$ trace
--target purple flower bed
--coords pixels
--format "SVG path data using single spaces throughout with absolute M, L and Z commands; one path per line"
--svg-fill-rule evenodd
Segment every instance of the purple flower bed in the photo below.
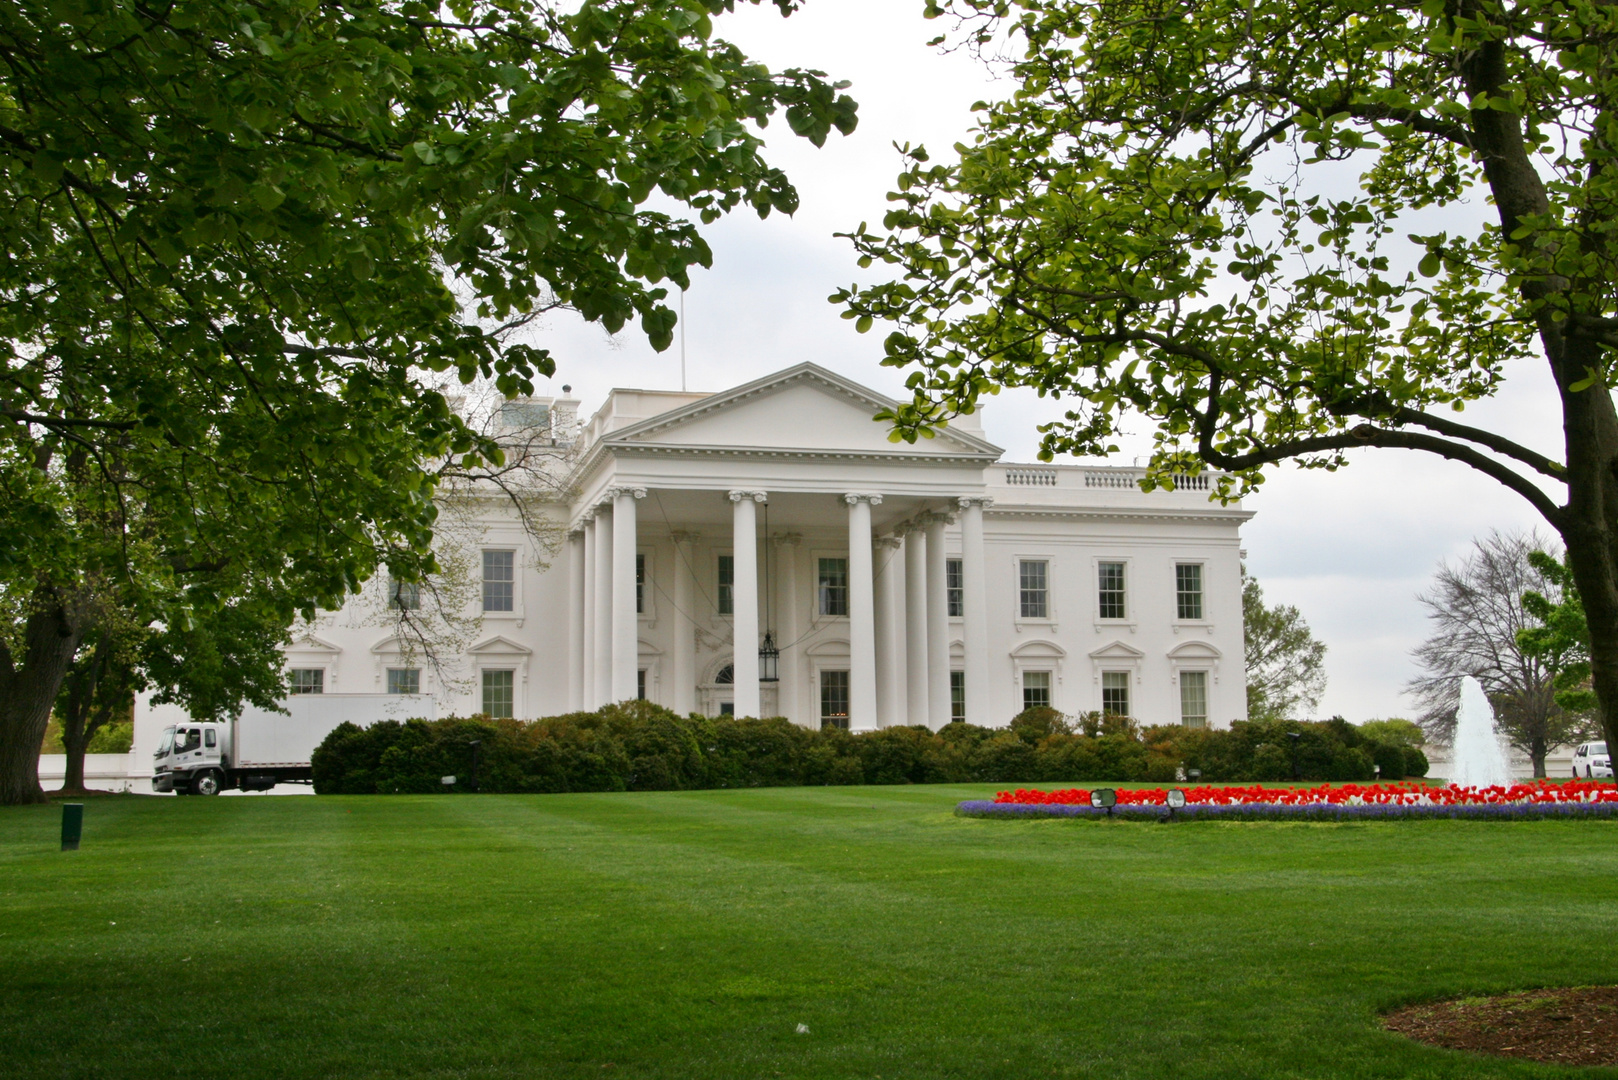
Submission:
M 1107 809 L 1065 804 L 998 803 L 985 800 L 969 800 L 958 803 L 956 814 L 964 817 L 1027 819 L 1046 818 L 1093 819 L 1111 817 L 1123 820 L 1165 822 L 1170 820 L 1297 821 L 1360 821 L 1454 819 L 1504 821 L 1618 818 L 1618 803 L 1536 803 L 1457 805 L 1350 805 L 1334 804 L 1288 805 L 1259 803 L 1228 805 L 1193 804 L 1171 813 L 1163 806 L 1118 805 L 1109 816 Z

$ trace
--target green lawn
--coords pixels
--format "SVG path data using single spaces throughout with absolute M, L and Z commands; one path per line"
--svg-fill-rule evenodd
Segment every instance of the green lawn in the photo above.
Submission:
M 685 1077 L 1238 1078 L 1564 1076 L 1573 1070 L 1480 1059 L 1408 1043 L 1377 1028 L 1377 1011 L 1411 999 L 1618 980 L 1618 823 L 1150 824 L 958 820 L 952 805 L 992 789 L 975 786 L 793 789 L 632 795 L 102 799 L 89 802 L 83 851 L 58 853 L 59 808 L 0 810 L 0 1072 L 6 1077 Z

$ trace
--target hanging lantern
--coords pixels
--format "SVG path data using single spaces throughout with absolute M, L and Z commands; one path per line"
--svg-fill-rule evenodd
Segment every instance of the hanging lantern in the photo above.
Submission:
M 773 631 L 767 631 L 758 652 L 759 662 L 759 682 L 779 682 L 778 669 L 779 651 L 774 642 Z

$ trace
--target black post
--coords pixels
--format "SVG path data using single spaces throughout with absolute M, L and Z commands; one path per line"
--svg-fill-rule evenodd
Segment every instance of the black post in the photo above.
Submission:
M 75 851 L 79 849 L 82 831 L 84 805 L 80 803 L 64 803 L 62 807 L 63 813 L 61 835 L 61 851 Z
M 469 790 L 475 794 L 478 790 L 478 768 L 481 745 L 481 740 L 472 740 L 470 744 L 471 750 L 471 766 L 469 780 Z

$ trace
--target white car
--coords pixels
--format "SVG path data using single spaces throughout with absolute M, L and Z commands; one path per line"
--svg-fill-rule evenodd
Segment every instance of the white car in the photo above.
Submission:
M 1606 742 L 1591 742 L 1579 746 L 1572 757 L 1572 777 L 1577 778 L 1612 778 L 1614 775 Z

